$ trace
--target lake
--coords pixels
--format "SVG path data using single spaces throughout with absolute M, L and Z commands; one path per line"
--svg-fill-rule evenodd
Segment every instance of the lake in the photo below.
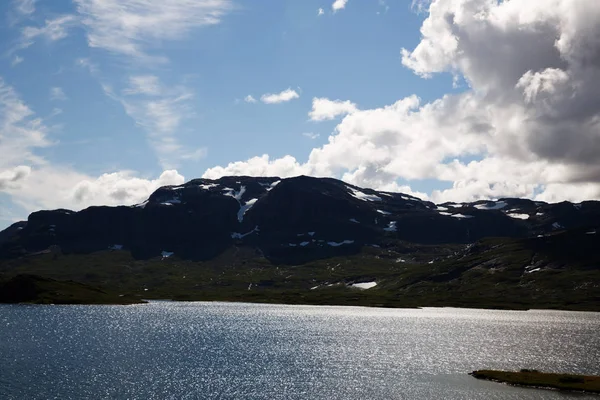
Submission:
M 419 309 L 386 309 L 350 307 L 298 306 L 195 302 L 191 303 L 154 302 L 144 305 L 122 306 L 56 306 L 0 305 L 0 399 L 409 399 L 596 399 L 600 397 L 514 387 L 473 379 L 466 373 L 478 369 L 509 369 L 532 368 L 550 372 L 600 374 L 600 313 L 549 311 L 503 311 L 435 308 Z

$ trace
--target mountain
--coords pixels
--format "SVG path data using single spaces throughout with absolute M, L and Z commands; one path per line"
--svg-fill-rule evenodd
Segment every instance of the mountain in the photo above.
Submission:
M 134 206 L 93 207 L 77 212 L 62 210 L 32 212 L 28 219 L 0 232 L 0 273 L 9 278 L 20 273 L 35 273 L 51 278 L 76 280 L 150 298 L 231 299 L 266 301 L 400 305 L 477 305 L 478 299 L 488 305 L 517 307 L 538 306 L 567 307 L 574 302 L 593 308 L 600 302 L 597 298 L 600 259 L 595 249 L 599 248 L 600 202 L 551 204 L 511 198 L 480 202 L 435 204 L 404 194 L 364 189 L 335 179 L 300 176 L 292 178 L 225 177 L 217 180 L 195 179 L 183 185 L 161 187 L 143 203 Z M 360 281 L 373 281 L 377 286 L 361 291 Z M 567 278 L 573 281 L 572 293 L 561 286 Z M 508 293 L 513 299 L 497 297 Z M 478 293 L 485 286 L 490 291 Z

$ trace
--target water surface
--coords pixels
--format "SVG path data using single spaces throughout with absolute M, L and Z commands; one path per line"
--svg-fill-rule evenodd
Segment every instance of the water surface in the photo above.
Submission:
M 503 311 L 452 309 L 391 309 L 243 304 L 237 303 L 188 303 L 154 302 L 146 305 L 122 306 L 44 306 L 0 305 L 0 399 L 11 399 L 385 399 L 596 399 L 600 397 L 523 388 L 476 380 L 466 374 L 475 369 L 508 369 L 533 368 L 545 371 L 600 374 L 600 313 L 548 311 Z

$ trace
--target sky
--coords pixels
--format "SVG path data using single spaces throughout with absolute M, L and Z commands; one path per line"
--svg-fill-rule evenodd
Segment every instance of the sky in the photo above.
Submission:
M 278 176 L 331 176 L 359 186 L 406 193 L 436 202 L 522 197 L 551 202 L 600 199 L 600 6 L 597 0 L 6 0 L 0 4 L 0 229 L 36 210 L 62 208 L 77 210 L 93 205 L 127 205 L 142 202 L 157 188 L 201 177 L 214 179 L 227 175 Z

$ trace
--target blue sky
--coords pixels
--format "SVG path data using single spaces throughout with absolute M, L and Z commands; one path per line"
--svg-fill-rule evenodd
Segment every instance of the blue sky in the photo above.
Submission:
M 446 29 L 442 12 L 454 12 L 456 26 L 467 32 L 473 20 L 465 18 L 475 3 L 492 17 L 520 11 L 490 1 L 294 0 L 251 1 L 243 0 L 8 0 L 0 3 L 0 56 L 0 83 L 4 95 L 0 109 L 5 147 L 0 147 L 0 155 L 10 154 L 0 166 L 0 224 L 5 225 L 37 208 L 67 207 L 76 209 L 92 204 L 116 204 L 137 202 L 160 184 L 226 174 L 273 175 L 292 176 L 300 173 L 333 176 L 361 185 L 409 192 L 439 201 L 516 195 L 536 198 L 551 185 L 570 181 L 542 176 L 551 158 L 536 148 L 506 150 L 515 127 L 505 127 L 507 104 L 487 100 L 504 84 L 499 77 L 508 76 L 502 64 L 479 65 L 485 54 L 456 48 L 458 30 Z M 508 85 L 516 88 L 529 71 L 546 71 L 530 59 Z M 518 171 L 522 165 L 534 166 L 539 173 L 529 177 Z M 506 47 L 525 52 L 506 32 Z M 545 200 L 556 200 L 557 187 Z M 595 186 L 584 195 L 596 197 Z M 489 31 L 497 20 L 490 17 Z M 498 89 L 490 84 L 498 77 Z M 489 167 L 487 176 L 477 173 Z M 519 100 L 513 106 L 525 107 Z

